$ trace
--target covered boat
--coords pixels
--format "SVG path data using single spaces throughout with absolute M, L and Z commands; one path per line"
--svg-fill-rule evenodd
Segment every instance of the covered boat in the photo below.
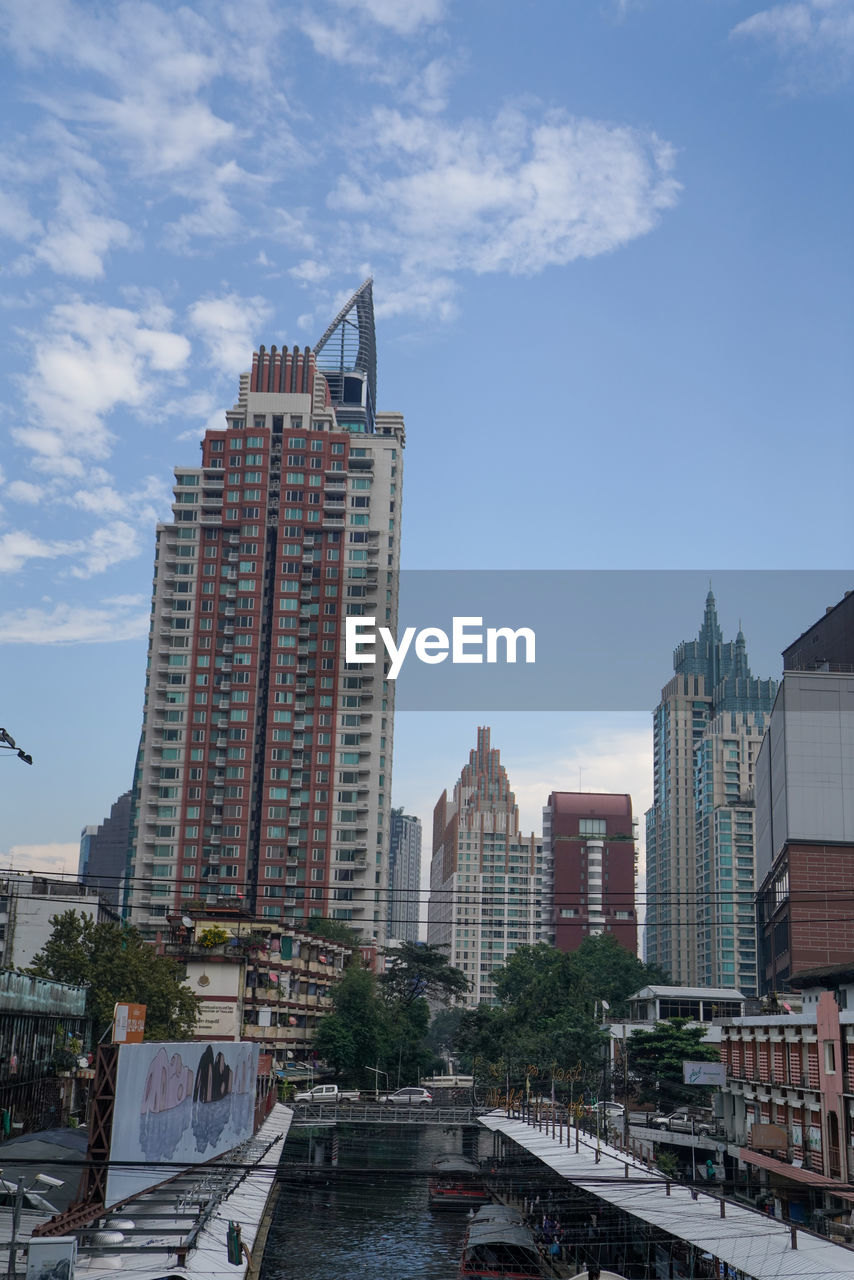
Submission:
M 460 1155 L 452 1154 L 438 1158 L 433 1164 L 428 1193 L 430 1207 L 434 1209 L 465 1210 L 487 1204 L 491 1198 L 483 1180 L 483 1174 L 477 1163 Z
M 502 1205 L 489 1205 L 478 1210 L 471 1222 L 466 1236 L 460 1270 L 460 1280 L 539 1280 L 547 1274 L 533 1234 L 516 1211 Z

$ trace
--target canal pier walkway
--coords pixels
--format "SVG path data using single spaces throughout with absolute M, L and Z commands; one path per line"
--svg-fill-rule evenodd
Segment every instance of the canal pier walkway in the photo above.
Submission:
M 573 1125 L 552 1126 L 551 1122 L 521 1120 L 501 1110 L 480 1115 L 480 1123 L 492 1132 L 502 1134 L 567 1181 L 635 1219 L 689 1245 L 713 1260 L 715 1276 L 736 1271 L 752 1280 L 803 1280 L 804 1276 L 831 1280 L 854 1275 L 854 1251 L 800 1228 L 792 1228 L 717 1195 L 672 1182 L 637 1159 L 577 1130 Z

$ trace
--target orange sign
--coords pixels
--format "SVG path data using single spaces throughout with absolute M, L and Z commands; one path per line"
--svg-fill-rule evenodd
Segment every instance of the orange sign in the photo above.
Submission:
M 139 1004 L 125 1003 L 116 1003 L 114 1010 L 114 1015 L 112 1035 L 112 1042 L 120 1044 L 129 1043 L 142 1043 L 144 1034 L 147 1006 Z

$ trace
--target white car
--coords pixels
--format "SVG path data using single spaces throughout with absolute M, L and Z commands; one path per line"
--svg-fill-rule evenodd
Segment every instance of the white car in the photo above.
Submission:
M 391 1094 L 382 1096 L 379 1101 L 400 1105 L 420 1105 L 432 1103 L 432 1096 L 426 1089 L 419 1087 L 404 1087 Z

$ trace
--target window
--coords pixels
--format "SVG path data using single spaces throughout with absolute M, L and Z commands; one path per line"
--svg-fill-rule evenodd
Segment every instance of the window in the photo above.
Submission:
M 598 818 L 581 818 L 579 821 L 579 834 L 583 836 L 594 837 L 601 837 L 606 835 L 606 820 Z

